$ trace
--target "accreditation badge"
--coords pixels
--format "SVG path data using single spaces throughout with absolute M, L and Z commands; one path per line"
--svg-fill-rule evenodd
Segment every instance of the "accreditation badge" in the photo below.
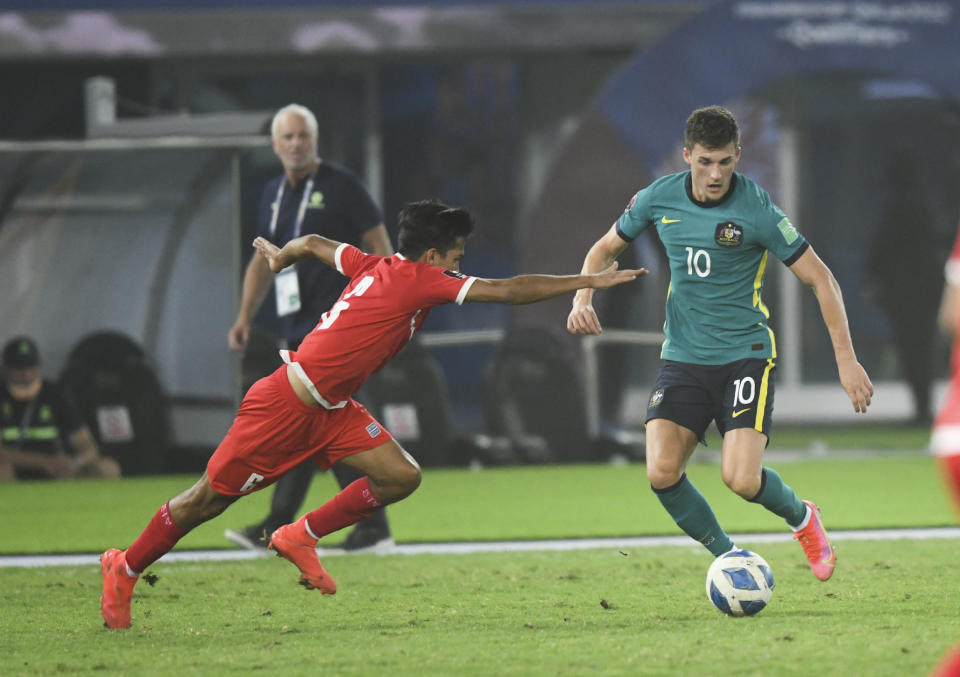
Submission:
M 276 303 L 278 316 L 282 317 L 297 312 L 301 307 L 301 303 L 298 278 L 295 265 L 291 265 L 284 269 L 275 276 L 275 285 Z

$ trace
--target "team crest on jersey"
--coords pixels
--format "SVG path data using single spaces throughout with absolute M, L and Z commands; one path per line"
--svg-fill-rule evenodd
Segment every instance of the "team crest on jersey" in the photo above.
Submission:
M 448 269 L 444 269 L 442 273 L 446 275 L 456 279 L 465 279 L 466 275 L 457 271 L 452 270 Z
M 743 227 L 731 222 L 718 223 L 715 232 L 715 242 L 719 245 L 725 247 L 738 247 L 742 245 L 743 241 Z
M 664 395 L 664 389 L 657 389 L 652 395 L 649 401 L 648 407 L 654 407 L 658 405 L 662 402 Z

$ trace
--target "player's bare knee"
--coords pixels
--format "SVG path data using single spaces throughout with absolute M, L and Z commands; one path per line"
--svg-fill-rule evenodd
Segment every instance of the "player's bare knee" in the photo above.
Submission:
M 683 474 L 682 469 L 648 464 L 647 467 L 647 477 L 652 487 L 658 490 L 667 488 L 674 485 L 679 481 Z
M 723 473 L 723 481 L 729 489 L 741 497 L 747 500 L 754 498 L 760 490 L 760 481 L 759 477 L 754 477 L 750 474 Z
M 412 493 L 418 488 L 422 480 L 422 474 L 420 469 L 417 465 L 407 464 L 403 468 L 397 475 L 396 481 L 398 488 L 403 494 L 404 497 Z
M 421 472 L 418 465 L 404 462 L 391 465 L 387 471 L 369 475 L 370 487 L 376 497 L 385 505 L 401 500 L 417 489 L 421 481 Z

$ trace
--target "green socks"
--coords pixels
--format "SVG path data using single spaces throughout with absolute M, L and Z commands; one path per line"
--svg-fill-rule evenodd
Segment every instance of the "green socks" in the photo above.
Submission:
M 661 503 L 676 523 L 685 533 L 705 546 L 715 557 L 725 553 L 733 548 L 734 544 L 720 526 L 711 508 L 703 496 L 689 480 L 684 472 L 678 483 L 663 489 L 653 489 Z
M 760 491 L 749 501 L 760 504 L 773 513 L 784 518 L 791 527 L 795 527 L 801 524 L 806 514 L 806 506 L 791 487 L 785 484 L 777 472 L 770 468 L 764 467 L 762 471 Z
M 716 557 L 733 549 L 734 544 L 720 526 L 709 504 L 684 473 L 677 483 L 664 489 L 653 489 L 661 503 L 676 523 L 687 535 L 703 544 Z M 791 487 L 785 484 L 777 472 L 765 466 L 762 471 L 760 491 L 750 501 L 761 505 L 778 516 L 783 517 L 791 527 L 796 527 L 802 523 L 806 513 L 806 507 Z

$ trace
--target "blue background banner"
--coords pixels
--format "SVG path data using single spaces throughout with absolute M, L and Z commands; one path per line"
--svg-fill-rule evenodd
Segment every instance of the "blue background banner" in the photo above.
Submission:
M 3 0 L 0 4 L 0 10 L 35 11 L 80 11 L 91 10 L 106 11 L 181 9 L 203 10 L 216 9 L 281 9 L 285 7 L 326 9 L 331 8 L 368 9 L 372 8 L 409 7 L 451 8 L 469 6 L 498 6 L 509 4 L 548 8 L 552 5 L 568 7 L 572 5 L 685 5 L 698 4 L 683 0 L 580 0 L 576 2 L 565 2 L 557 0 L 524 0 L 518 3 L 506 3 L 502 0 L 276 0 L 29 0 Z
M 778 80 L 824 72 L 859 72 L 877 77 L 893 77 L 925 83 L 942 97 L 960 101 L 960 20 L 957 4 L 941 2 L 894 3 L 816 2 L 726 2 L 704 10 L 637 56 L 608 82 L 596 103 L 649 169 L 656 166 L 667 152 L 675 147 L 677 139 L 662 132 L 675 126 L 695 108 L 746 95 Z

